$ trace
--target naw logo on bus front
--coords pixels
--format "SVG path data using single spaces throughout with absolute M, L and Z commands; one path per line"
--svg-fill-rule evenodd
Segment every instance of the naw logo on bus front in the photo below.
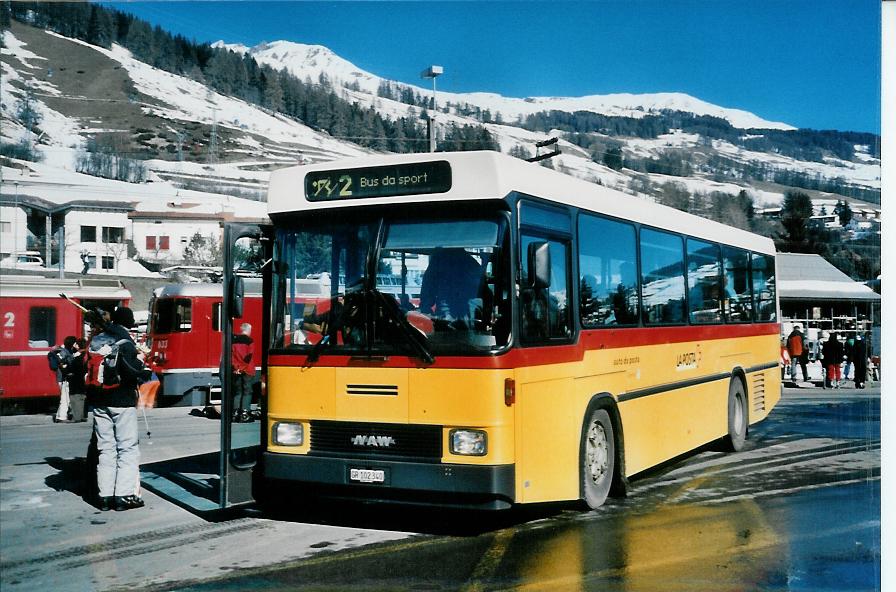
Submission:
M 388 448 L 389 447 L 397 444 L 396 440 L 391 436 L 358 435 L 355 435 L 350 442 L 355 446 Z

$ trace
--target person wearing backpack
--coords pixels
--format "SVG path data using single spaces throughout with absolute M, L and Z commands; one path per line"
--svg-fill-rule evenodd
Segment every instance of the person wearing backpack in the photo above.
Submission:
M 127 330 L 135 325 L 133 313 L 129 307 L 118 307 L 111 315 L 111 321 L 90 341 L 87 374 L 88 396 L 94 415 L 94 430 L 98 446 L 97 482 L 100 511 L 112 510 L 121 511 L 143 507 L 144 503 L 139 494 L 139 454 L 137 415 L 138 386 L 140 381 L 148 379 L 150 374 L 139 357 L 136 346 Z
M 56 423 L 69 423 L 70 393 L 70 387 L 69 380 L 72 375 L 76 337 L 69 336 L 64 339 L 63 345 L 54 347 L 48 354 L 48 360 L 49 368 L 56 373 L 56 380 L 60 390 L 60 402 L 56 414 L 52 420 Z

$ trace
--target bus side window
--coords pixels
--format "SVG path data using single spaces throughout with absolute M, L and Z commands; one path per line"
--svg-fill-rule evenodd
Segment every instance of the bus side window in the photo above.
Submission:
M 723 268 L 723 285 L 724 289 L 723 296 L 726 321 L 735 323 L 752 321 L 752 287 L 750 283 L 750 254 L 745 250 L 732 247 L 722 246 Z
M 641 232 L 641 268 L 642 312 L 645 324 L 679 324 L 685 322 L 685 287 L 683 246 L 681 236 L 645 228 Z
M 695 324 L 722 323 L 722 287 L 720 257 L 720 247 L 715 244 L 688 238 L 687 243 L 688 294 L 689 315 L 690 322 Z
M 774 256 L 753 253 L 752 258 L 751 273 L 753 289 L 755 321 L 776 321 L 775 288 L 775 261 Z
M 554 240 L 546 240 L 541 237 L 522 235 L 521 240 L 521 259 L 522 271 L 521 278 L 524 284 L 521 290 L 522 328 L 522 340 L 528 342 L 540 342 L 559 339 L 568 339 L 571 334 L 569 295 L 570 278 L 568 260 L 568 243 Z M 549 249 L 551 266 L 550 284 L 545 288 L 533 286 L 530 276 L 528 257 L 529 244 L 547 242 Z
M 56 344 L 56 309 L 51 307 L 31 307 L 29 310 L 29 347 L 34 348 L 49 347 Z
M 638 318 L 637 274 L 637 254 L 634 225 L 587 215 L 581 215 L 579 219 L 579 287 L 580 317 L 584 327 L 595 327 L 637 324 Z

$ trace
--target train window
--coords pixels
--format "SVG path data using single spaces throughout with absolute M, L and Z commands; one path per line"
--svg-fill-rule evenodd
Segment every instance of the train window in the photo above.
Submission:
M 212 304 L 212 330 L 218 332 L 222 330 L 222 302 L 216 302 Z
M 156 300 L 156 320 L 155 325 L 157 333 L 162 334 L 178 332 L 189 332 L 192 326 L 191 321 L 191 301 L 186 298 L 166 298 Z
M 645 324 L 670 324 L 683 323 L 685 319 L 684 303 L 685 299 L 684 256 L 681 236 L 645 228 L 641 233 L 640 241 L 641 253 L 641 271 L 642 313 Z
M 29 311 L 29 347 L 36 348 L 49 347 L 55 345 L 56 341 L 56 309 L 51 307 L 31 307 Z

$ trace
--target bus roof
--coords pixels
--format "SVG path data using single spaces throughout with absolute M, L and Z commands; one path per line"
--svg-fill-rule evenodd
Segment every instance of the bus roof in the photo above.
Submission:
M 99 299 L 128 300 L 132 297 L 130 291 L 126 289 L 120 280 L 112 278 L 74 278 L 70 279 L 48 278 L 37 276 L 13 275 L 1 275 L 0 280 L 0 296 L 7 297 L 21 297 L 46 298 L 59 297 L 61 292 L 72 298 L 87 299 Z
M 514 192 L 526 194 L 546 200 L 701 238 L 770 254 L 776 252 L 771 239 L 575 178 L 517 158 L 490 151 L 455 152 L 371 156 L 282 169 L 271 173 L 268 199 L 270 216 L 309 210 L 364 206 L 375 204 L 400 204 L 492 199 L 499 200 Z M 383 191 L 384 196 L 354 197 L 358 193 L 352 190 L 352 197 L 339 197 L 340 190 L 358 189 L 359 175 L 342 175 L 358 169 L 366 169 L 371 180 L 379 181 L 391 175 L 390 185 L 398 185 L 405 179 L 410 185 L 411 175 L 430 173 L 430 179 L 423 192 L 395 194 L 390 190 Z M 333 197 L 308 198 L 317 183 L 326 183 L 326 189 L 333 191 Z M 446 163 L 450 170 L 447 183 L 436 178 L 440 171 L 430 167 L 439 162 Z M 405 171 L 395 167 L 409 165 Z M 333 175 L 328 178 L 326 171 L 332 171 Z

